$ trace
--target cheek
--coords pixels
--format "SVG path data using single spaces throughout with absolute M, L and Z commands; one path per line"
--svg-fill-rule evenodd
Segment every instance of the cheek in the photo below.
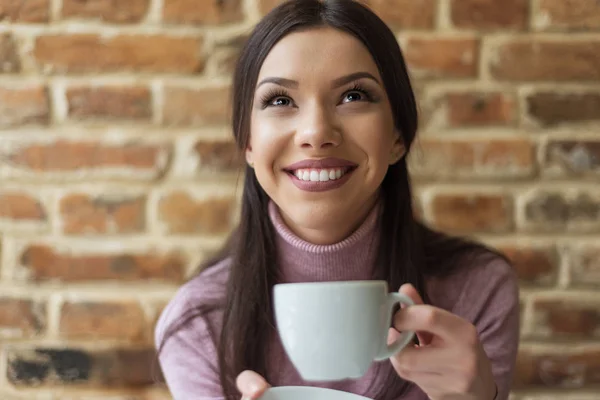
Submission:
M 359 124 L 354 124 L 348 127 L 348 132 L 352 132 L 352 140 L 357 147 L 359 147 L 367 158 L 371 169 L 387 169 L 390 153 L 396 138 L 393 125 L 388 119 L 382 116 L 377 116 L 377 118 L 371 118 Z
M 258 168 L 259 171 L 266 168 L 271 169 L 274 163 L 276 164 L 277 159 L 282 153 L 285 146 L 283 135 L 278 134 L 278 129 L 272 122 L 259 119 L 251 122 L 251 131 L 250 144 L 252 148 L 255 164 Z

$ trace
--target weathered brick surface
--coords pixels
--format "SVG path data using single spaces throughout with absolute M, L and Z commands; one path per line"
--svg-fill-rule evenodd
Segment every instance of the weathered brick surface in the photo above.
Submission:
M 204 66 L 204 60 L 201 52 L 202 38 L 190 37 L 155 35 L 124 35 L 108 38 L 92 34 L 69 34 L 39 36 L 35 42 L 33 53 L 40 69 L 60 73 L 92 73 L 129 71 L 133 72 L 178 73 L 188 74 L 201 72 Z
M 572 31 L 576 30 L 587 31 L 592 31 L 600 29 L 600 9 L 596 0 L 538 0 L 539 10 L 535 16 L 533 25 L 537 30 L 554 31 Z
M 63 0 L 62 17 L 68 19 L 72 18 L 83 19 L 99 20 L 116 23 L 133 23 L 140 22 L 144 17 L 148 11 L 150 0 L 131 0 L 124 2 L 116 2 L 112 0 L 88 0 L 84 1 L 78 0 Z
M 232 96 L 230 76 L 254 18 L 265 14 L 283 0 L 0 0 L 0 325 L 0 400 L 171 400 L 164 385 L 157 386 L 152 376 L 152 341 L 157 314 L 190 273 L 236 225 L 240 205 L 234 194 L 245 161 L 230 134 Z M 360 0 L 387 22 L 397 36 L 409 68 L 420 109 L 420 133 L 408 158 L 415 189 L 416 218 L 447 232 L 479 238 L 502 251 L 510 258 L 522 288 L 523 336 L 511 400 L 595 400 L 600 381 L 600 135 L 600 5 L 597 0 Z
M 507 0 L 500 2 L 493 0 L 451 0 L 451 19 L 455 26 L 462 28 L 489 29 L 522 29 L 526 27 L 528 22 L 529 0 Z
M 50 11 L 50 0 L 29 0 L 25 1 L 21 0 L 3 0 L 0 4 L 0 19 L 12 22 L 33 23 L 41 23 L 49 21 Z
M 49 97 L 46 88 L 35 85 L 28 85 L 24 86 L 16 86 L 0 87 L 0 128 L 9 128 L 21 125 L 47 125 L 50 119 L 50 110 Z
M 242 21 L 244 17 L 242 0 L 234 0 L 204 1 L 200 2 L 193 0 L 164 0 L 163 17 L 166 22 L 188 24 L 188 23 L 214 25 L 233 23 Z
M 68 234 L 108 234 L 113 233 L 130 234 L 143 232 L 146 226 L 146 199 L 142 197 L 125 197 L 95 196 L 82 193 L 71 193 L 60 200 L 60 214 L 62 219 L 63 231 Z
M 88 301 L 68 302 L 62 305 L 60 311 L 60 324 L 59 329 L 62 336 L 70 338 L 104 339 L 108 338 L 138 341 L 144 338 L 147 333 L 146 319 L 140 304 L 134 301 Z
M 124 250 L 117 252 L 107 252 L 97 251 L 92 247 L 84 252 L 69 251 L 62 248 L 58 249 L 54 248 L 49 245 L 32 243 L 24 248 L 13 262 L 20 265 L 28 279 L 34 282 L 54 281 L 77 282 L 121 281 L 125 282 L 163 280 L 169 282 L 178 282 L 184 277 L 186 266 L 186 259 L 176 252 L 164 253 L 153 251 L 140 252 Z

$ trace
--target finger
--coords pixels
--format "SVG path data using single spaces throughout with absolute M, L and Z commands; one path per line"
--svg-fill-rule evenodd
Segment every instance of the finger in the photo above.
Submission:
M 420 372 L 409 369 L 406 369 L 401 366 L 392 358 L 391 359 L 392 365 L 400 377 L 406 380 L 413 382 L 419 386 L 422 390 L 431 389 L 434 387 L 438 387 L 438 385 L 442 385 L 445 378 L 442 374 L 435 372 Z
M 411 284 L 404 284 L 400 287 L 399 292 L 410 298 L 414 303 L 415 305 L 424 304 L 424 302 L 415 287 Z M 432 337 L 430 333 L 424 332 L 416 332 L 416 335 L 419 342 L 419 345 L 423 346 L 428 345 L 431 341 Z M 406 309 L 406 305 L 402 304 L 401 307 Z
M 400 287 L 399 292 L 405 295 L 411 299 L 415 304 L 424 304 L 424 303 L 422 299 L 415 287 L 411 284 L 406 283 L 408 284 L 404 284 Z
M 393 323 L 394 328 L 399 331 L 404 331 L 425 332 L 439 337 L 443 340 L 449 342 L 460 343 L 468 339 L 474 339 L 470 337 L 476 334 L 473 325 L 459 317 L 445 310 L 429 305 L 414 305 L 398 311 L 394 316 Z
M 465 392 L 465 385 L 461 382 L 460 378 L 451 374 L 419 373 L 411 373 L 407 374 L 410 378 L 402 376 L 405 379 L 415 383 L 419 388 L 425 392 L 430 400 L 482 400 L 481 395 L 479 398 L 471 394 Z
M 410 371 L 414 373 L 423 373 L 446 374 L 450 373 L 460 368 L 461 356 L 451 349 L 444 348 L 424 347 L 407 347 L 395 355 L 391 359 L 393 364 L 403 371 Z
M 244 398 L 252 399 L 256 399 L 262 395 L 266 389 L 270 387 L 263 377 L 255 372 L 246 370 L 239 375 L 236 380 L 236 385 L 238 389 L 241 393 Z
M 405 376 L 400 372 L 397 373 L 404 379 L 412 382 L 419 387 L 422 391 L 426 393 L 428 399 L 433 400 L 446 400 L 447 390 L 446 391 L 447 379 L 443 376 L 438 374 L 420 373 L 409 373 Z

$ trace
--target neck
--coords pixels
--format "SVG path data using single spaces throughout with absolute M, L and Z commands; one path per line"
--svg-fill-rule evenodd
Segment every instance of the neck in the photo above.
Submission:
M 326 244 L 320 244 L 307 241 L 292 232 L 284 221 L 275 203 L 269 202 L 269 215 L 277 233 L 278 261 L 280 274 L 278 281 L 282 283 L 287 282 L 333 281 L 350 280 L 367 280 L 373 278 L 375 267 L 375 261 L 379 240 L 378 220 L 380 208 L 378 204 L 370 210 L 363 222 L 351 233 L 338 242 Z
M 356 218 L 349 218 L 346 216 L 342 216 L 332 221 L 321 221 L 320 226 L 303 226 L 294 222 L 289 216 L 280 209 L 278 211 L 282 221 L 291 232 L 296 236 L 306 242 L 318 245 L 329 245 L 338 243 L 349 237 L 362 225 L 377 203 L 378 197 L 376 194 L 364 204 L 359 206 L 356 210 L 353 210 L 348 213 Z

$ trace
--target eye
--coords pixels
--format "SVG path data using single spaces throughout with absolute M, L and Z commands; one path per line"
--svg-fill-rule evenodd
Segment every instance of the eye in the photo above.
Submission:
M 357 101 L 359 101 L 363 99 L 363 94 L 357 91 L 353 91 L 346 94 L 343 101 L 345 103 Z
M 293 106 L 293 102 L 286 91 L 278 89 L 273 89 L 263 95 L 260 100 L 262 110 L 270 107 L 288 107 Z
M 355 83 L 351 89 L 345 92 L 342 99 L 342 103 L 347 103 L 367 101 L 370 102 L 374 101 L 373 97 L 370 94 L 365 88 L 360 85 L 361 84 Z
M 271 101 L 270 100 L 270 105 L 275 106 L 282 106 L 284 107 L 289 106 L 291 105 L 291 101 L 289 98 L 283 97 L 276 97 L 276 98 Z

